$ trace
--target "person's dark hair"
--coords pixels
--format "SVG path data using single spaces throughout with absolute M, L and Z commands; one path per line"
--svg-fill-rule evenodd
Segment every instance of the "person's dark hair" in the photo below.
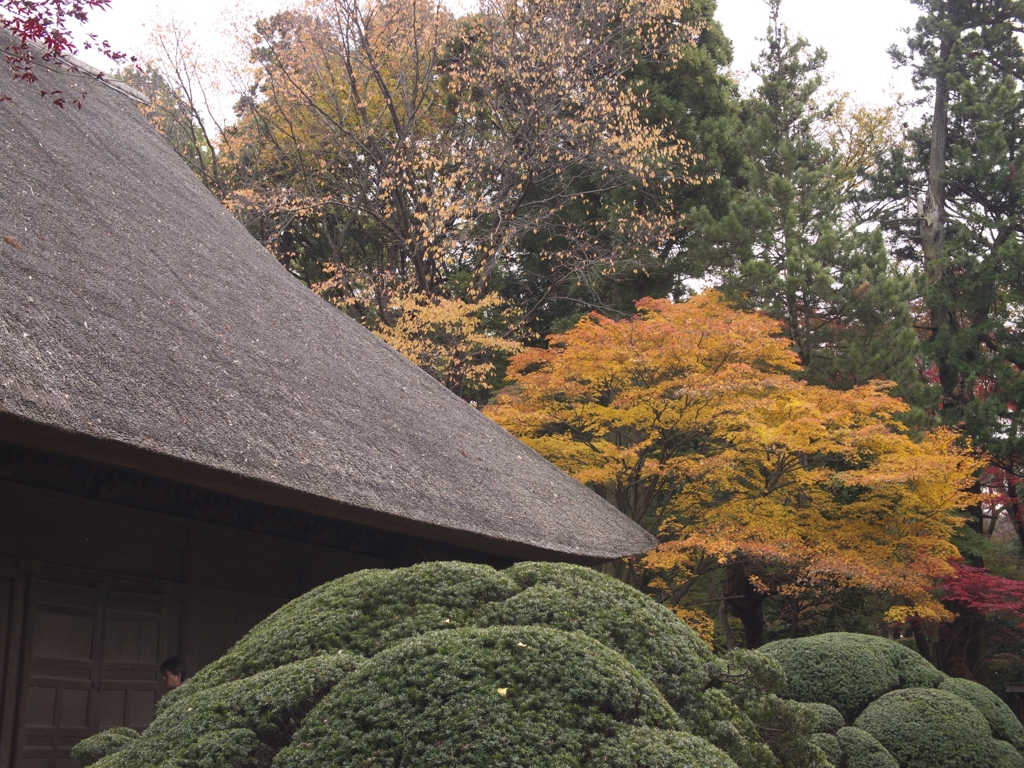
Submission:
M 178 657 L 175 656 L 167 659 L 160 664 L 160 672 L 170 672 L 172 675 L 177 676 L 184 680 L 186 676 L 186 668 L 183 661 Z

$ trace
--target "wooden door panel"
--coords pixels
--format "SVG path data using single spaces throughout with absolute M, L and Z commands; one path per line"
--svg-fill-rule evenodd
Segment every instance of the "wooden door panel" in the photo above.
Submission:
M 28 664 L 20 726 L 21 742 L 14 768 L 81 768 L 69 755 L 71 747 L 83 738 L 102 729 L 125 725 L 142 731 L 152 720 L 160 687 L 158 666 L 165 644 L 162 639 L 170 634 L 164 626 L 166 599 L 160 594 L 130 593 L 44 582 L 37 582 L 29 605 Z

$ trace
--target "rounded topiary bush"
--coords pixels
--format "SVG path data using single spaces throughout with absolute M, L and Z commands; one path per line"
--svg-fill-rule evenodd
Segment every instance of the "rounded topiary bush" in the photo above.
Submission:
M 275 768 L 318 768 L 325 765 L 438 766 L 442 765 L 547 767 L 600 765 L 593 756 L 621 737 L 624 728 L 642 727 L 673 731 L 682 729 L 682 722 L 652 683 L 618 654 L 586 635 L 542 627 L 512 626 L 435 632 L 403 641 L 376 655 L 340 684 L 312 711 L 290 745 L 277 756 Z M 675 765 L 681 768 L 702 764 L 681 758 Z M 723 755 L 721 765 L 732 765 Z M 718 752 L 705 744 L 706 753 Z
M 706 740 L 687 732 L 679 712 L 702 697 L 721 663 L 692 630 L 669 611 L 632 588 L 590 569 L 564 564 L 523 563 L 503 571 L 465 563 L 429 563 L 398 570 L 358 572 L 319 587 L 276 611 L 218 660 L 161 700 L 156 720 L 140 739 L 101 759 L 96 768 L 253 768 L 265 766 L 373 764 L 499 766 L 601 765 L 597 756 L 616 765 L 737 766 L 729 757 Z M 726 722 L 708 721 L 711 730 L 732 729 L 729 746 L 749 758 L 743 768 L 777 766 L 748 717 L 730 704 Z
M 507 599 L 518 591 L 508 576 L 488 566 L 456 562 L 423 563 L 404 569 L 359 571 L 323 585 L 288 603 L 258 625 L 244 637 L 225 655 L 198 672 L 191 681 L 192 690 L 217 685 L 313 656 L 343 650 L 368 657 L 396 641 L 425 632 L 474 624 L 486 604 Z
M 900 768 L 899 764 L 891 754 L 872 736 L 865 731 L 855 727 L 844 727 L 837 731 L 836 736 L 841 748 L 846 768 Z
M 580 631 L 619 652 L 653 681 L 674 707 L 681 708 L 708 686 L 713 668 L 720 663 L 705 642 L 686 624 L 669 611 L 632 587 L 590 569 L 560 564 L 527 562 L 516 565 L 503 572 L 517 587 L 517 594 L 489 606 L 479 623 L 483 625 L 541 625 L 569 631 Z
M 818 747 L 825 755 L 830 763 L 834 765 L 839 765 L 842 757 L 842 749 L 836 736 L 832 734 L 819 732 L 811 735 L 810 739 L 811 743 Z
M 170 700 L 305 658 L 341 650 L 369 657 L 401 640 L 437 630 L 508 625 L 540 625 L 584 633 L 619 652 L 654 681 L 673 706 L 680 707 L 706 687 L 718 662 L 709 648 L 690 627 L 648 597 L 617 580 L 581 566 L 553 563 L 522 563 L 500 572 L 488 566 L 453 562 L 422 564 L 392 571 L 376 570 L 358 572 L 321 586 L 276 611 L 236 644 L 229 652 L 197 673 L 189 686 L 171 693 Z
M 857 719 L 855 725 L 875 738 L 896 760 L 902 768 L 1024 768 L 1024 758 L 1009 743 L 995 739 L 984 716 L 966 700 L 945 690 L 920 688 L 898 690 L 886 694 L 869 705 Z
M 813 712 L 816 719 L 812 730 L 816 733 L 834 734 L 846 724 L 841 713 L 833 707 L 827 704 L 812 702 L 810 703 L 803 703 L 803 707 Z
M 849 633 L 832 633 L 823 635 L 770 643 L 759 649 L 776 659 L 786 672 L 787 685 L 782 695 L 799 701 L 825 703 L 839 710 L 848 720 L 870 703 L 889 691 L 905 688 L 935 688 L 946 677 L 915 652 L 895 642 L 874 636 Z
M 959 678 L 949 678 L 938 687 L 967 701 L 985 717 L 994 736 L 1011 744 L 1019 751 L 1024 752 L 1024 727 L 1005 702 L 989 689 L 975 682 Z
M 84 766 L 88 766 L 102 758 L 121 750 L 140 736 L 136 731 L 127 727 L 116 727 L 101 732 L 83 740 L 73 747 L 71 751 L 71 757 L 81 761 Z

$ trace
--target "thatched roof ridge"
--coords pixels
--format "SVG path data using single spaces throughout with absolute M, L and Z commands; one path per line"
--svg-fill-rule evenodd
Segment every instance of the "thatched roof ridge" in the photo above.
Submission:
M 82 109 L 57 110 L 32 87 L 8 84 L 14 101 L 0 103 L 0 440 L 66 452 L 222 491 L 388 529 L 396 529 L 508 556 L 598 561 L 644 551 L 654 540 L 601 498 L 559 471 L 294 279 L 224 209 L 141 116 L 134 101 L 109 88 L 91 87 Z M 73 89 L 68 76 L 39 71 L 44 90 Z

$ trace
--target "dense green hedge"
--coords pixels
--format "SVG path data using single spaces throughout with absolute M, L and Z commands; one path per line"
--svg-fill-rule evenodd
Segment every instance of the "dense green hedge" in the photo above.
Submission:
M 898 762 L 901 768 L 1024 768 L 1024 757 L 1007 742 L 995 739 L 984 716 L 966 700 L 945 690 L 920 688 L 899 690 L 888 693 L 869 705 L 857 719 L 855 725 L 877 739 Z
M 482 609 L 490 603 L 505 600 L 518 592 L 516 585 L 507 574 L 487 566 L 454 562 L 425 564 L 397 570 L 368 570 L 355 573 L 316 588 L 279 609 L 239 641 L 227 654 L 202 669 L 191 679 L 191 690 L 218 685 L 314 656 L 344 650 L 363 656 L 371 656 L 399 640 L 430 631 L 475 625 Z
M 292 736 L 310 710 L 335 686 L 356 669 L 361 659 L 345 652 L 337 652 L 303 660 L 261 672 L 249 678 L 209 688 L 188 690 L 188 696 L 179 695 L 162 707 L 159 715 L 141 738 L 126 745 L 123 749 L 96 764 L 105 768 L 120 766 L 138 768 L 142 766 L 179 768 L 179 763 L 192 765 L 219 754 L 217 766 L 242 768 L 249 758 L 274 754 L 291 741 Z
M 395 571 L 360 571 L 314 590 L 269 616 L 226 654 L 161 701 L 157 718 L 141 739 L 99 761 L 97 768 L 190 767 L 249 768 L 265 765 L 440 765 L 521 766 L 652 765 L 738 767 L 712 740 L 739 758 L 738 768 L 825 768 L 802 723 L 785 723 L 786 759 L 774 756 L 746 711 L 773 710 L 758 687 L 766 679 L 784 680 L 778 664 L 756 653 L 745 661 L 753 687 L 722 681 L 726 663 L 669 611 L 632 588 L 589 569 L 561 564 L 523 563 L 503 571 L 462 563 L 431 563 Z M 702 713 L 698 726 L 714 739 L 701 738 L 679 713 L 692 712 L 694 703 L 717 694 L 722 707 Z M 776 710 L 789 705 L 771 696 Z
M 543 625 L 567 631 L 581 631 L 623 654 L 639 669 L 649 676 L 674 706 L 681 706 L 707 686 L 717 662 L 706 643 L 669 611 L 627 585 L 589 569 L 562 564 L 522 563 L 500 572 L 484 565 L 449 562 L 423 564 L 404 569 L 362 571 L 322 586 L 284 606 L 242 639 L 228 654 L 202 669 L 190 683 L 198 689 L 242 678 L 304 658 L 341 649 L 369 658 L 399 640 L 436 630 L 503 625 Z
M 785 671 L 788 683 L 783 695 L 799 701 L 825 703 L 842 712 L 847 719 L 854 717 L 867 705 L 887 692 L 903 688 L 937 687 L 946 677 L 915 652 L 893 641 L 873 636 L 848 633 L 833 633 L 817 636 L 769 643 L 760 649 L 780 662 Z
M 71 751 L 71 756 L 88 766 L 102 758 L 124 749 L 132 741 L 139 738 L 139 734 L 135 730 L 125 727 L 115 727 L 89 737 L 78 743 Z
M 900 768 L 899 764 L 893 756 L 872 736 L 866 732 L 856 727 L 844 727 L 837 731 L 836 736 L 846 761 L 845 768 Z
M 981 713 L 988 723 L 994 736 L 1010 743 L 1019 751 L 1024 752 L 1024 726 L 1005 703 L 989 689 L 973 681 L 956 678 L 949 678 L 938 687 L 965 700 Z
M 76 756 L 98 768 L 307 768 L 334 766 L 609 768 L 917 768 L 921 767 L 1024 768 L 1024 730 L 999 698 L 972 682 L 948 680 L 911 650 L 877 637 L 841 634 L 772 643 L 765 652 L 737 651 L 718 659 L 688 626 L 644 595 L 607 576 L 576 566 L 525 562 L 503 571 L 461 563 L 431 563 L 393 571 L 363 571 L 327 584 L 290 603 L 257 626 L 230 651 L 161 701 L 156 719 L 140 738 L 121 729 L 91 737 L 76 747 Z M 933 761 L 949 742 L 950 763 Z M 983 762 L 962 762 L 961 753 L 978 755 Z
M 827 704 L 814 702 L 810 702 L 803 705 L 807 709 L 814 713 L 815 719 L 813 730 L 816 733 L 834 734 L 845 725 L 843 715 L 835 708 Z
M 691 628 L 666 609 L 635 589 L 590 569 L 559 564 L 525 562 L 501 572 L 514 582 L 519 591 L 507 600 L 489 604 L 481 614 L 478 625 L 541 625 L 568 631 L 580 631 L 620 653 L 653 681 L 674 707 L 682 708 L 706 687 L 721 664 L 709 647 Z
M 411 767 L 444 765 L 590 766 L 593 753 L 618 738 L 624 726 L 675 731 L 682 729 L 682 722 L 652 683 L 616 653 L 587 636 L 533 625 L 435 632 L 401 642 L 375 656 L 333 690 L 299 729 L 291 746 L 279 753 L 277 768 L 318 768 L 322 766 L 402 765 Z M 679 765 L 684 765 L 685 753 L 678 754 Z M 728 766 L 724 754 L 717 759 Z

